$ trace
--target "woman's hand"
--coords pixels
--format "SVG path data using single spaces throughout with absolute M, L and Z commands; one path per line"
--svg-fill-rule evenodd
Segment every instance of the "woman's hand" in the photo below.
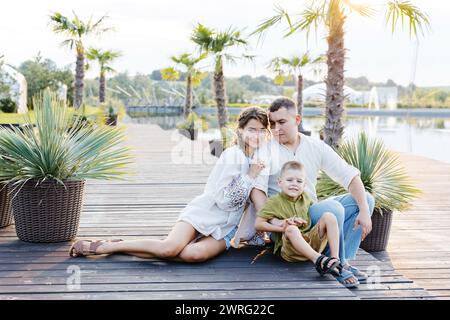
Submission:
M 288 219 L 283 219 L 281 220 L 276 218 L 272 218 L 274 219 L 271 219 L 269 223 L 270 223 L 280 228 L 281 229 L 277 232 L 285 232 L 285 230 L 290 224 L 288 223 Z
M 250 166 L 249 172 L 248 174 L 252 179 L 256 179 L 256 178 L 265 167 L 264 163 L 261 161 L 253 163 Z

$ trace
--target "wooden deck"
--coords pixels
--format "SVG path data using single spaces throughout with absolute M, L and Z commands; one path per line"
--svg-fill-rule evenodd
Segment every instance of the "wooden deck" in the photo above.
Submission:
M 13 225 L 0 230 L 0 299 L 429 299 L 436 295 L 436 290 L 427 291 L 423 289 L 431 280 L 421 281 L 429 276 L 427 267 L 449 267 L 449 249 L 439 240 L 446 238 L 443 221 L 450 226 L 450 218 L 444 215 L 450 210 L 442 202 L 434 204 L 432 215 L 439 218 L 440 231 L 430 230 L 430 238 L 440 243 L 441 254 L 436 253 L 428 245 L 423 218 L 429 215 L 427 202 L 419 202 L 414 206 L 415 211 L 396 220 L 388 258 L 385 254 L 382 261 L 361 250 L 355 263 L 359 267 L 379 272 L 379 283 L 365 284 L 354 290 L 348 290 L 330 276 L 320 279 L 310 263 L 293 264 L 285 262 L 267 253 L 251 263 L 262 248 L 233 249 L 211 261 L 199 264 L 190 264 L 141 259 L 124 255 L 117 255 L 106 257 L 70 258 L 67 253 L 70 243 L 50 244 L 31 244 L 18 241 Z M 196 195 L 201 193 L 209 171 L 215 159 L 209 155 L 207 141 L 198 141 L 193 144 L 173 131 L 165 131 L 154 125 L 128 124 L 129 144 L 136 149 L 136 175 L 128 181 L 112 182 L 88 181 L 84 208 L 79 231 L 79 238 L 163 238 L 169 231 L 182 207 Z M 81 281 L 79 289 L 66 286 L 73 268 L 80 270 Z M 174 163 L 173 153 L 183 149 L 195 163 Z M 450 283 L 450 270 L 445 273 L 434 272 L 435 279 L 445 278 Z M 419 280 L 414 282 L 403 275 Z M 409 241 L 413 235 L 417 240 Z
M 401 158 L 410 176 L 414 178 L 416 185 L 422 189 L 423 193 L 420 198 L 414 201 L 412 208 L 404 213 L 395 215 L 393 223 L 391 236 L 387 252 L 375 255 L 380 259 L 393 265 L 396 270 L 411 279 L 418 285 L 424 288 L 432 295 L 440 299 L 450 299 L 450 164 L 417 156 L 402 153 Z

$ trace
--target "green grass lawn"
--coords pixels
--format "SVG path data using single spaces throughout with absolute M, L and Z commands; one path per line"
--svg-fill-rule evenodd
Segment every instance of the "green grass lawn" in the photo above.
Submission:
M 29 112 L 25 114 L 11 113 L 4 113 L 0 111 L 0 124 L 22 124 L 27 122 L 26 117 L 28 114 L 31 118 L 33 122 L 34 118 L 34 111 L 30 110 Z M 96 107 L 87 106 L 85 109 L 85 114 L 89 119 L 89 117 L 96 118 L 99 114 L 100 110 Z M 75 109 L 73 108 L 69 108 L 69 112 L 71 113 L 75 113 Z M 79 110 L 78 109 L 77 114 L 81 115 L 83 111 Z

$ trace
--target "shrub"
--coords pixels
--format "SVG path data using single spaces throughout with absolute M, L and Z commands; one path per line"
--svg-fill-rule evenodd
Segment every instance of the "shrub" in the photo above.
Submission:
M 9 113 L 15 113 L 17 110 L 17 105 L 15 101 L 13 101 L 10 97 L 6 98 L 0 99 L 0 109 L 2 112 Z

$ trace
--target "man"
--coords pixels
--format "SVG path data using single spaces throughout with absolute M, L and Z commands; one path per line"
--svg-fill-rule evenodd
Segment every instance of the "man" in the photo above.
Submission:
M 374 198 L 366 192 L 362 183 L 359 170 L 348 164 L 329 146 L 321 140 L 306 136 L 298 132 L 298 127 L 301 120 L 294 102 L 287 98 L 279 98 L 272 103 L 269 109 L 269 116 L 273 138 L 265 147 L 260 149 L 256 155 L 257 160 L 265 164 L 265 168 L 258 178 L 254 187 L 251 192 L 251 199 L 256 211 L 260 210 L 268 197 L 275 195 L 280 191 L 277 182 L 279 172 L 284 163 L 294 160 L 304 164 L 306 171 L 306 185 L 305 190 L 314 202 L 310 209 L 312 224 L 316 224 L 325 212 L 331 212 L 336 216 L 340 231 L 340 259 L 345 269 L 351 271 L 355 276 L 345 281 L 349 284 L 367 280 L 367 275 L 356 268 L 350 265 L 349 261 L 354 259 L 361 242 L 371 231 L 372 226 L 371 217 L 374 207 Z M 317 202 L 315 186 L 320 169 L 345 188 L 350 193 Z M 274 219 L 271 223 L 280 223 Z M 329 254 L 328 249 L 324 254 Z

